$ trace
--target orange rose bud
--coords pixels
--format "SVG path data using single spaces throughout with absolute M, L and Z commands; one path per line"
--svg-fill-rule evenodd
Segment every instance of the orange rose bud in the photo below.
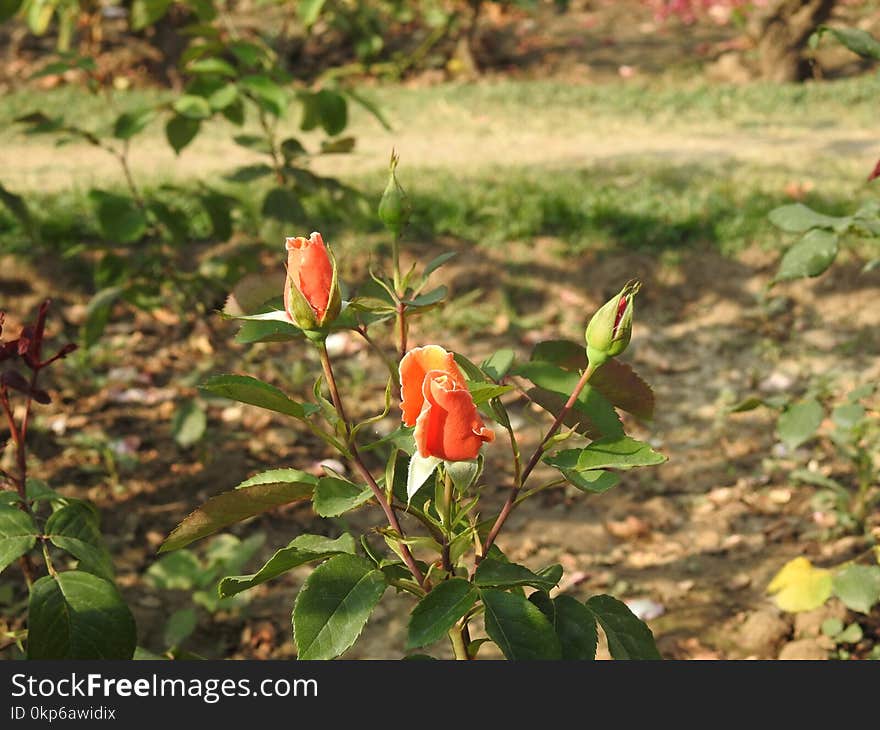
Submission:
M 337 271 L 335 261 L 324 243 L 320 233 L 314 231 L 308 239 L 301 237 L 288 237 L 285 244 L 288 253 L 287 268 L 287 276 L 284 292 L 284 307 L 291 320 L 303 329 L 313 329 L 333 321 L 338 315 L 341 308 L 341 300 L 337 278 Z
M 495 433 L 485 426 L 478 413 L 463 376 L 455 363 L 453 354 L 438 346 L 432 345 L 413 349 L 405 355 L 400 364 L 403 421 L 408 426 L 416 425 L 414 434 L 420 457 L 434 457 L 448 461 L 462 461 L 475 459 L 483 443 L 494 441 Z

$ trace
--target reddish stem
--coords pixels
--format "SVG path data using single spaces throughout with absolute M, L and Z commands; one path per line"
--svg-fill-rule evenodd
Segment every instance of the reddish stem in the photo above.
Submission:
M 477 565 L 486 556 L 490 548 L 494 543 L 498 534 L 515 506 L 516 499 L 529 476 L 540 460 L 547 442 L 554 436 L 573 407 L 583 389 L 596 368 L 588 365 L 578 383 L 530 459 L 523 471 L 518 483 L 513 486 L 503 507 L 491 529 L 487 537 L 480 554 L 476 556 Z
M 376 500 L 382 509 L 392 529 L 403 538 L 405 535 L 394 510 L 386 499 L 384 494 L 373 476 L 364 463 L 357 449 L 355 441 L 351 436 L 351 428 L 344 409 L 332 368 L 331 362 L 325 346 L 321 344 L 318 348 L 325 376 L 334 406 L 344 425 L 352 461 L 356 469 L 368 484 Z M 400 542 L 401 553 L 407 567 L 420 586 L 428 592 L 429 587 L 409 548 L 405 543 Z

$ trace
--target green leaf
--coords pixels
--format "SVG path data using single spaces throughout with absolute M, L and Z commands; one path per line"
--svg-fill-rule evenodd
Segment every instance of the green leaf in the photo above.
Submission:
M 238 87 L 233 83 L 227 83 L 212 91 L 208 97 L 209 104 L 213 110 L 219 111 L 229 118 L 231 114 L 236 113 L 231 111 L 236 103 L 240 104 L 239 91 Z
M 595 616 L 605 633 L 611 655 L 615 659 L 661 659 L 654 640 L 653 634 L 648 626 L 631 612 L 625 604 L 608 595 L 592 596 L 585 605 Z
M 549 577 L 536 574 L 524 566 L 513 563 L 487 558 L 481 562 L 474 575 L 474 582 L 478 587 L 497 588 L 507 588 L 523 586 L 530 586 L 547 591 L 551 590 L 558 582 Z
M 236 69 L 226 61 L 215 57 L 209 57 L 196 60 L 189 64 L 186 69 L 189 73 L 196 74 L 203 74 L 227 76 L 233 78 L 237 76 Z
M 862 422 L 866 415 L 866 411 L 864 407 L 858 403 L 849 402 L 835 407 L 832 413 L 832 420 L 837 428 L 846 431 L 850 431 L 856 428 Z
M 132 30 L 139 31 L 155 23 L 164 16 L 172 4 L 172 0 L 134 0 L 131 7 L 131 24 Z
M 666 461 L 666 457 L 653 450 L 648 444 L 629 437 L 598 439 L 582 449 L 572 449 L 564 450 L 544 459 L 545 462 L 560 469 L 576 470 L 580 472 L 592 470 L 609 468 L 626 470 L 635 467 L 656 465 Z
M 0 23 L 6 22 L 16 14 L 22 5 L 23 0 L 0 0 Z
M 200 389 L 216 395 L 263 408 L 300 419 L 304 419 L 320 409 L 313 404 L 300 404 L 290 399 L 279 389 L 250 376 L 228 375 L 219 375 L 210 378 L 201 385 Z
M 850 226 L 852 222 L 852 217 L 838 217 L 828 216 L 815 211 L 801 203 L 795 203 L 777 208 L 770 212 L 768 217 L 771 223 L 786 232 L 801 233 L 814 228 L 826 228 L 841 232 Z
M 191 607 L 176 610 L 168 619 L 164 628 L 163 637 L 166 646 L 171 647 L 178 647 L 187 638 L 192 634 L 196 627 L 198 622 L 198 617 L 195 609 Z
M 131 243 L 140 239 L 145 234 L 147 226 L 147 220 L 143 210 L 131 198 L 98 190 L 92 190 L 89 194 L 89 198 L 94 206 L 100 230 L 103 238 L 108 241 L 122 243 Z
M 159 590 L 172 590 L 191 591 L 200 585 L 206 570 L 195 554 L 189 550 L 184 549 L 161 557 L 150 565 L 145 574 L 145 580 L 148 585 Z
M 833 262 L 838 252 L 838 236 L 825 230 L 815 229 L 805 234 L 803 238 L 786 251 L 780 263 L 774 282 L 817 276 L 823 273 Z
M 34 546 L 37 537 L 40 533 L 32 518 L 26 513 L 17 507 L 10 504 L 0 504 L 0 572 Z
M 313 499 L 314 507 L 317 514 L 323 517 L 335 517 L 358 507 L 367 502 L 373 495 L 371 488 L 361 485 L 357 485 L 347 480 L 335 477 L 323 477 L 318 480 Z
M 831 617 L 824 620 L 821 625 L 821 632 L 826 636 L 833 638 L 842 632 L 844 628 L 842 620 L 836 617 Z
M 354 555 L 342 554 L 331 558 L 312 572 L 298 595 L 293 608 L 293 629 L 299 659 L 331 659 L 340 655 L 353 645 L 387 587 L 383 573 L 365 559 Z
M 775 595 L 774 600 L 780 609 L 789 612 L 809 611 L 822 606 L 832 593 L 832 575 L 830 571 L 814 567 L 808 559 L 801 556 L 794 559 L 785 564 L 768 585 L 767 592 Z
M 482 470 L 482 462 L 480 458 L 471 460 L 445 463 L 446 472 L 450 477 L 456 490 L 460 493 L 462 493 L 474 484 Z
M 24 198 L 8 190 L 0 183 L 0 202 L 7 208 L 23 227 L 29 238 L 33 242 L 39 242 L 40 238 L 40 230 L 38 224 L 31 214 L 27 204 Z
M 874 606 L 880 601 L 880 567 L 853 564 L 846 567 L 833 575 L 832 584 L 833 593 L 850 609 L 862 613 L 869 614 Z
M 45 524 L 45 532 L 54 545 L 72 555 L 79 560 L 79 570 L 88 572 L 111 581 L 115 578 L 112 561 L 103 539 L 95 512 L 82 502 L 73 502 L 52 513 Z
M 513 386 L 503 385 L 498 385 L 491 383 L 486 383 L 472 381 L 467 384 L 475 405 L 480 405 L 490 400 L 513 390 Z
M 560 469 L 561 473 L 573 486 L 581 491 L 588 493 L 600 494 L 605 492 L 616 486 L 620 480 L 620 475 L 614 472 L 599 470 L 595 470 L 579 471 L 575 469 Z
M 777 424 L 777 433 L 781 441 L 792 451 L 812 438 L 816 433 L 824 418 L 824 411 L 821 405 L 817 400 L 811 398 L 793 403 L 779 417 Z
M 196 398 L 182 402 L 176 410 L 172 419 L 172 433 L 176 442 L 183 448 L 187 448 L 198 442 L 204 435 L 207 424 L 207 418 L 205 410 Z
M 244 321 L 234 339 L 238 344 L 249 344 L 259 342 L 288 342 L 303 338 L 303 332 L 291 323 L 276 321 Z
M 563 595 L 551 600 L 547 593 L 538 591 L 530 596 L 529 600 L 536 605 L 549 620 L 559 638 L 562 650 L 562 658 L 566 660 L 595 660 L 598 639 L 596 618 L 593 612 L 571 596 Z
M 241 79 L 238 84 L 246 91 L 267 111 L 277 117 L 283 116 L 288 104 L 288 98 L 284 88 L 267 76 L 261 75 L 252 75 Z
M 848 49 L 861 57 L 876 60 L 880 60 L 880 43 L 871 34 L 864 30 L 856 28 L 833 28 L 823 27 L 821 30 L 829 32 L 842 44 Z
M 212 109 L 208 100 L 201 96 L 193 94 L 184 94 L 178 98 L 173 102 L 172 107 L 178 114 L 189 119 L 198 120 L 209 119 L 212 115 Z
M 553 414 L 557 414 L 576 387 L 580 377 L 576 372 L 566 371 L 548 362 L 530 362 L 517 365 L 511 372 L 526 377 L 538 387 L 529 390 L 527 394 L 530 399 Z M 624 436 L 623 427 L 613 406 L 600 392 L 587 383 L 564 422 L 568 426 L 591 438 L 602 436 L 609 437 Z
M 171 533 L 160 547 L 159 552 L 166 552 L 183 547 L 224 527 L 278 506 L 308 499 L 312 495 L 317 479 L 312 475 L 293 469 L 277 469 L 264 472 L 245 481 L 233 490 L 222 493 L 211 498 L 185 518 Z
M 422 275 L 423 282 L 427 280 L 433 272 L 437 270 L 459 253 L 456 251 L 449 251 L 435 257 L 426 265 Z
M 553 627 L 538 607 L 519 594 L 506 592 L 495 589 L 482 589 L 481 595 L 485 608 L 485 623 L 486 631 L 491 640 L 497 644 L 507 660 L 550 660 L 562 658 L 562 647 Z
M 262 178 L 273 174 L 273 169 L 267 164 L 260 163 L 258 164 L 248 165 L 240 167 L 233 172 L 224 176 L 225 179 L 232 182 L 249 183 Z
M 28 660 L 63 659 L 108 659 L 127 660 L 133 658 L 136 642 L 136 626 L 131 612 L 112 583 L 89 573 L 78 571 L 68 571 L 44 577 L 34 583 L 31 589 L 28 613 Z
M 499 381 L 504 378 L 514 363 L 515 355 L 513 349 L 505 348 L 496 351 L 481 364 L 480 368 L 488 377 L 495 381 Z
M 849 624 L 843 631 L 834 637 L 837 643 L 848 643 L 852 644 L 860 642 L 864 635 L 863 631 L 860 625 L 856 623 Z
M 322 10 L 326 0 L 300 0 L 297 7 L 299 18 L 306 29 L 309 29 L 318 19 Z
M 166 124 L 165 129 L 166 139 L 176 154 L 179 154 L 184 148 L 190 144 L 200 131 L 201 120 L 177 114 L 170 118 Z
M 120 287 L 110 287 L 98 291 L 89 302 L 86 309 L 86 317 L 82 333 L 83 343 L 86 348 L 91 348 L 100 338 L 109 320 L 113 305 L 122 295 L 124 290 Z
M 233 141 L 240 146 L 262 154 L 271 154 L 271 146 L 265 136 L 250 134 L 242 134 L 233 137 Z
M 355 137 L 349 136 L 337 138 L 332 140 L 322 140 L 320 150 L 322 154 L 346 154 L 352 152 L 356 145 L 356 141 Z
M 355 540 L 347 533 L 334 540 L 322 536 L 310 535 L 302 535 L 297 537 L 286 547 L 279 550 L 255 573 L 247 575 L 229 576 L 222 579 L 218 588 L 220 597 L 224 598 L 232 596 L 272 579 L 298 566 L 313 562 L 317 562 L 341 553 L 355 554 Z
M 615 358 L 608 361 L 591 376 L 588 386 L 597 390 L 614 406 L 645 420 L 652 420 L 654 411 L 655 401 L 652 389 L 635 373 L 629 365 Z M 530 360 L 536 362 L 548 362 L 570 371 L 579 373 L 587 367 L 586 349 L 583 344 L 567 340 L 549 340 L 538 343 L 534 348 Z
M 150 122 L 155 118 L 156 114 L 155 110 L 151 108 L 147 108 L 130 112 L 126 112 L 119 115 L 115 121 L 113 133 L 117 139 L 128 140 L 143 131 Z
M 295 138 L 291 137 L 283 140 L 280 146 L 280 150 L 285 161 L 288 165 L 296 157 L 308 154 L 301 142 Z
M 407 649 L 417 648 L 441 640 L 447 633 L 468 611 L 475 603 L 479 594 L 477 588 L 472 584 L 460 578 L 452 578 L 438 584 L 418 604 L 411 613 L 408 630 Z
M 303 105 L 303 116 L 300 126 L 306 132 L 320 125 L 328 135 L 334 136 L 342 132 L 347 125 L 347 102 L 341 94 L 327 89 L 323 89 L 314 93 L 306 92 L 299 94 Z
M 269 191 L 265 196 L 261 210 L 262 216 L 287 223 L 302 223 L 305 218 L 306 214 L 299 197 L 295 192 L 287 188 L 277 187 Z
M 414 308 L 424 308 L 431 307 L 444 300 L 448 291 L 447 287 L 443 285 L 432 290 L 424 294 L 421 294 L 410 300 L 404 301 L 408 306 Z

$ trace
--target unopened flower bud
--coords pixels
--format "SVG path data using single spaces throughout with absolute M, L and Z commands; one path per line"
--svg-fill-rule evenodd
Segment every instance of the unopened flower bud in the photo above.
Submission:
M 605 304 L 594 314 L 587 327 L 585 335 L 589 363 L 594 367 L 602 365 L 606 360 L 622 353 L 626 348 L 631 338 L 633 314 L 633 300 L 641 285 L 639 281 L 633 280 L 626 284 L 620 292 Z
M 400 236 L 401 232 L 406 225 L 411 215 L 412 207 L 410 199 L 397 180 L 395 171 L 399 161 L 398 155 L 392 151 L 389 179 L 380 201 L 378 211 L 379 218 L 388 229 L 396 236 Z
M 286 238 L 286 249 L 288 253 L 287 272 L 284 293 L 284 305 L 288 316 L 296 325 L 305 330 L 313 330 L 329 324 L 338 316 L 341 309 L 341 300 L 335 259 L 324 244 L 321 234 L 315 231 L 308 239 L 301 237 Z

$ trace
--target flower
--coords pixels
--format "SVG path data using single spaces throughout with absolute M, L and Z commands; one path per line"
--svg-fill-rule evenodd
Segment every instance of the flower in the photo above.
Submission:
M 410 350 L 400 362 L 401 402 L 404 424 L 415 427 L 414 435 L 419 455 L 425 458 L 433 457 L 449 461 L 462 461 L 475 459 L 483 443 L 494 441 L 495 433 L 486 427 L 479 415 L 463 375 L 455 363 L 453 355 L 435 344 Z
M 641 285 L 639 281 L 633 280 L 626 284 L 618 294 L 603 305 L 592 317 L 585 332 L 588 360 L 594 367 L 598 367 L 608 359 L 622 353 L 628 345 L 631 338 L 633 314 L 633 300 Z
M 289 318 L 302 329 L 313 329 L 330 322 L 338 316 L 341 306 L 335 261 L 324 243 L 320 233 L 314 231 L 308 239 L 301 237 L 287 237 L 285 246 L 288 253 L 287 268 L 287 275 L 284 292 L 284 306 Z

